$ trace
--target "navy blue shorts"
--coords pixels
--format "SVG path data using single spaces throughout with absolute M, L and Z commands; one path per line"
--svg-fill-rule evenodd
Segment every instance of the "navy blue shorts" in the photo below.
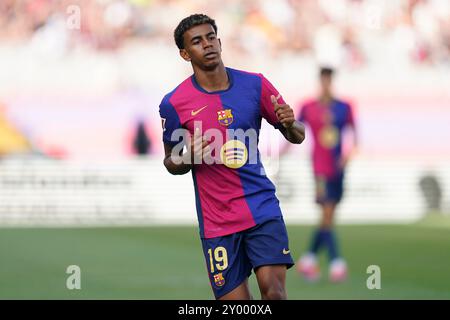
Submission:
M 201 239 L 209 277 L 214 294 L 217 299 L 230 292 L 237 287 L 251 275 L 252 270 L 265 265 L 286 265 L 288 269 L 294 265 L 290 252 L 286 227 L 283 218 L 280 217 L 269 220 L 244 231 L 220 237 L 205 239 Z
M 344 174 L 342 173 L 332 178 L 329 178 L 321 176 L 315 176 L 316 188 L 316 202 L 320 204 L 329 203 L 333 203 L 337 204 L 341 201 L 343 194 L 343 190 Z

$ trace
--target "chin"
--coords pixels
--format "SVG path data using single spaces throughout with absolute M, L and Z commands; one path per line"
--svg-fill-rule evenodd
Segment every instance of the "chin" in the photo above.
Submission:
M 203 69 L 206 70 L 213 70 L 219 66 L 221 62 L 221 60 L 219 59 L 216 60 L 208 61 L 203 64 Z

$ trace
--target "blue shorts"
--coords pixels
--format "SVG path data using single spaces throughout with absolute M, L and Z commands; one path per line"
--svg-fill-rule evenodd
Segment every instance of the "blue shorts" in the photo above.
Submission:
M 284 221 L 282 217 L 278 217 L 259 224 L 249 229 L 236 233 L 220 237 L 205 239 L 201 239 L 209 277 L 212 289 L 216 298 L 217 299 L 230 292 L 237 287 L 251 275 L 252 270 L 265 265 L 286 265 L 288 269 L 294 265 L 289 249 L 287 230 Z
M 333 203 L 337 204 L 341 201 L 343 194 L 343 189 L 344 175 L 345 174 L 341 173 L 336 176 L 332 178 L 328 178 L 323 176 L 315 176 L 316 188 L 316 202 L 320 204 L 329 203 Z

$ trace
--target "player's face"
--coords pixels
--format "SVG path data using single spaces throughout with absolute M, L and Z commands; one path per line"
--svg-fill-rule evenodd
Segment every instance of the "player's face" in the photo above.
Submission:
M 322 93 L 327 95 L 331 94 L 332 81 L 332 77 L 329 75 L 321 75 L 320 77 L 320 81 Z
M 204 70 L 210 70 L 216 68 L 221 62 L 221 44 L 213 28 L 210 24 L 204 24 L 193 27 L 184 33 L 184 42 L 185 48 L 180 50 L 180 54 L 186 61 L 190 61 L 195 65 Z

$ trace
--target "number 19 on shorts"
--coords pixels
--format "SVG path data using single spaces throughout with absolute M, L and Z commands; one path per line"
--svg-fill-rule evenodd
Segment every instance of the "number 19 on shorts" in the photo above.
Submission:
M 220 247 L 216 247 L 214 250 L 210 248 L 208 251 L 209 258 L 210 264 L 210 272 L 213 273 L 215 272 L 215 267 L 218 271 L 222 271 L 225 270 L 228 266 L 228 261 L 227 252 L 225 248 L 221 246 Z

